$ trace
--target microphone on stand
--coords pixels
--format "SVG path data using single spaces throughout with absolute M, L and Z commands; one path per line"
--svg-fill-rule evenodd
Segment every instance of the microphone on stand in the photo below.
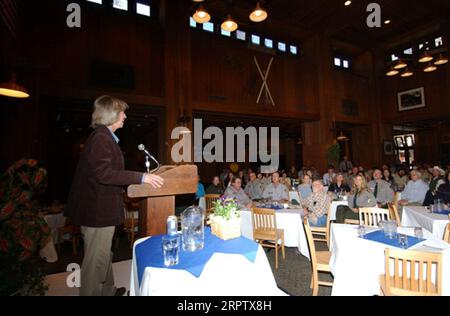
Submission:
M 159 162 L 148 152 L 143 144 L 139 144 L 138 147 L 139 150 L 144 152 L 146 155 L 146 162 L 145 164 L 147 169 L 147 173 L 153 173 L 159 170 L 160 166 Z M 150 158 L 157 164 L 157 167 L 154 169 L 149 171 L 150 165 L 149 157 Z

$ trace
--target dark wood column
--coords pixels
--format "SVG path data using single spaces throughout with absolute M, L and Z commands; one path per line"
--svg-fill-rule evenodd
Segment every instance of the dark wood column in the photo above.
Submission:
M 165 143 L 166 147 L 164 161 L 167 164 L 171 164 L 171 148 L 174 143 L 171 139 L 171 132 L 178 124 L 178 119 L 182 116 L 188 116 L 192 118 L 191 73 L 191 51 L 189 22 L 190 10 L 190 3 L 186 1 L 163 0 L 161 3 L 161 12 L 160 16 L 164 29 L 164 89 L 166 109 L 165 124 Z

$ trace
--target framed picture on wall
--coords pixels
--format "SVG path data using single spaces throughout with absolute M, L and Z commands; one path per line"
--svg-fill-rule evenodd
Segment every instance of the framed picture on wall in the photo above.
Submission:
M 383 149 L 384 155 L 389 156 L 393 155 L 394 153 L 394 143 L 391 141 L 385 140 L 383 143 Z
M 425 102 L 424 87 L 419 87 L 421 88 L 418 88 L 398 93 L 398 110 L 401 111 L 405 111 L 425 107 Z

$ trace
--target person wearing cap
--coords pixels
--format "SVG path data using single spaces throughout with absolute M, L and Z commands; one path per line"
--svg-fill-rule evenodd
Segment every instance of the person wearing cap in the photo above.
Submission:
M 436 193 L 441 185 L 446 183 L 445 182 L 444 178 L 445 174 L 445 171 L 438 166 L 434 166 L 434 167 L 429 169 L 430 173 L 432 174 L 432 178 L 429 184 L 429 189 L 426 194 L 423 204 L 423 206 L 428 206 L 433 203 L 434 200 L 436 196 Z

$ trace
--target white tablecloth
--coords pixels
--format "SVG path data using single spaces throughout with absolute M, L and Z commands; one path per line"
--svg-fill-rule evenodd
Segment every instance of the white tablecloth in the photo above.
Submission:
M 217 253 L 213 255 L 204 268 L 199 278 L 184 270 L 147 267 L 144 272 L 140 287 L 138 281 L 135 251 L 136 245 L 152 237 L 148 237 L 135 242 L 133 250 L 133 256 L 130 283 L 130 296 L 148 296 L 152 295 L 157 296 L 282 296 L 286 294 L 277 287 L 273 274 L 265 253 L 261 246 L 259 246 L 256 259 L 254 263 L 250 261 L 242 255 Z
M 334 282 L 332 290 L 332 296 L 368 296 L 380 294 L 379 276 L 385 273 L 385 260 L 384 251 L 388 246 L 384 244 L 363 239 L 357 237 L 357 226 L 353 225 L 336 224 L 332 224 L 331 229 L 331 233 L 330 250 L 332 254 L 330 261 L 331 270 L 334 276 Z M 441 240 L 437 239 L 427 231 L 424 231 L 424 237 L 428 239 L 410 248 L 410 250 L 419 249 L 424 245 L 444 249 L 442 277 L 443 285 L 442 293 L 447 296 L 450 295 L 450 245 Z M 399 228 L 399 232 L 414 235 L 413 228 Z
M 435 214 L 429 213 L 425 207 L 417 206 L 405 206 L 403 209 L 401 224 L 403 226 L 416 226 L 421 227 L 427 230 L 433 234 L 436 238 L 441 239 L 443 238 L 444 232 L 449 220 L 447 215 Z
M 285 245 L 287 247 L 297 247 L 300 253 L 304 256 L 309 259 L 310 257 L 308 245 L 302 222 L 302 218 L 303 210 L 299 209 L 290 209 L 286 210 L 280 210 L 276 211 L 276 220 L 278 229 L 284 229 Z M 241 210 L 241 220 L 242 218 L 241 231 L 241 235 L 253 240 L 253 230 L 251 214 L 251 210 Z
M 63 215 L 63 213 L 58 213 L 56 214 L 52 214 L 42 215 L 49 227 L 51 231 L 51 237 L 47 244 L 42 248 L 40 250 L 40 257 L 50 263 L 54 263 L 54 262 L 58 261 L 58 255 L 54 243 L 59 242 L 58 233 L 58 229 L 64 227 L 66 218 Z

